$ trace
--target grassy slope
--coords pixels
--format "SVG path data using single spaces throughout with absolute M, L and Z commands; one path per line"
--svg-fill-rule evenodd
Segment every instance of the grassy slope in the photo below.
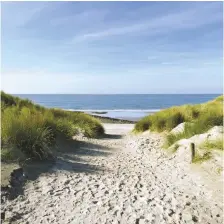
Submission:
M 214 149 L 219 150 L 223 150 L 223 139 L 218 139 L 214 141 L 207 141 L 201 144 L 200 147 L 201 148 L 208 150 L 212 150 Z
M 195 163 L 201 163 L 208 160 L 213 157 L 211 152 L 214 150 L 218 150 L 222 151 L 224 150 L 223 145 L 223 138 L 221 138 L 211 141 L 212 140 L 207 140 L 199 145 L 197 148 L 195 157 L 194 157 L 192 162 Z M 219 167 L 218 169 L 220 169 Z
M 1 144 L 1 150 L 2 160 L 5 161 L 30 158 L 35 159 L 42 159 L 52 157 L 52 149 L 55 144 L 57 137 L 62 137 L 66 139 L 69 139 L 78 132 L 82 132 L 86 137 L 99 137 L 105 132 L 99 120 L 83 113 L 66 111 L 55 109 L 48 109 L 32 103 L 31 101 L 18 98 L 5 93 L 1 91 L 1 135 L 2 139 Z
M 170 131 L 179 124 L 183 122 L 191 122 L 191 124 L 187 124 L 183 133 L 177 134 L 176 135 L 172 134 L 167 134 L 167 141 L 166 145 L 169 146 L 173 144 L 180 139 L 185 138 L 189 138 L 196 134 L 200 134 L 205 132 L 212 127 L 216 125 L 223 125 L 223 96 L 220 96 L 215 99 L 206 103 L 194 105 L 187 105 L 172 107 L 158 112 L 152 115 L 147 116 L 142 119 L 136 123 L 134 131 L 137 132 L 142 132 L 148 130 L 160 132 L 165 131 Z

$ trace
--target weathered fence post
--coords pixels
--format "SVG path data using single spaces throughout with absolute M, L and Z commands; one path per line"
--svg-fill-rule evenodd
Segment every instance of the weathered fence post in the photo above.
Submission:
M 190 146 L 191 150 L 191 161 L 192 163 L 195 156 L 195 144 L 193 143 L 192 142 Z

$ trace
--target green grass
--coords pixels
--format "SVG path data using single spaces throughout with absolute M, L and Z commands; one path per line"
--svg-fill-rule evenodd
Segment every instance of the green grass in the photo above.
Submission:
M 162 110 L 154 114 L 145 117 L 136 123 L 135 128 L 134 128 L 136 132 L 142 132 L 148 130 L 160 132 L 165 131 L 169 131 L 171 130 L 179 124 L 186 121 L 191 121 L 198 118 L 199 114 L 200 107 L 198 106 L 184 105 L 185 106 L 176 107 L 172 107 L 168 109 Z
M 30 109 L 46 110 L 45 109 L 45 108 L 39 105 L 35 104 L 31 101 L 28 99 L 22 99 L 18 97 L 13 96 L 9 94 L 7 94 L 3 91 L 1 91 L 1 108 L 5 109 L 4 108 L 6 107 L 13 106 L 19 107 L 17 108 L 28 107 Z
M 185 131 L 175 134 L 169 133 L 166 137 L 166 141 L 165 146 L 168 147 L 175 143 L 177 141 L 181 139 L 187 139 L 195 135 L 204 133 L 214 126 L 218 125 L 223 125 L 223 117 L 219 115 L 210 113 L 212 114 L 204 114 L 204 116 L 202 116 L 197 120 L 193 123 L 186 123 L 184 130 Z
M 174 153 L 177 151 L 180 146 L 179 144 L 174 144 L 169 150 L 169 152 Z M 165 146 L 164 148 L 166 148 Z
M 223 144 L 223 139 L 216 139 L 218 140 L 211 141 L 207 141 L 200 145 L 200 149 L 201 148 L 208 150 L 212 150 L 214 149 L 218 150 L 222 150 L 224 149 Z
M 201 163 L 210 159 L 212 158 L 210 157 L 212 157 L 210 152 L 207 152 L 205 153 L 201 156 L 196 154 L 194 158 L 193 159 L 192 163 Z
M 46 158 L 50 156 L 50 146 L 53 144 L 54 140 L 53 134 L 50 130 L 45 124 L 45 120 L 41 114 L 30 114 L 27 110 L 15 111 L 13 107 L 11 111 L 8 107 L 7 110 L 2 113 L 2 122 L 1 127 L 2 139 L 1 143 L 3 149 L 8 149 L 9 151 L 14 148 L 18 149 L 28 157 L 42 159 Z
M 223 95 L 214 100 L 203 104 L 193 105 L 186 105 L 173 107 L 166 109 L 145 117 L 136 123 L 134 128 L 135 132 L 142 132 L 148 130 L 160 132 L 165 131 L 170 131 L 179 124 L 185 122 L 203 121 L 205 120 L 207 124 L 216 125 L 221 125 L 223 122 Z
M 207 131 L 212 127 L 218 125 L 223 125 L 223 96 L 220 96 L 215 99 L 206 103 L 202 104 L 194 105 L 185 105 L 176 107 L 172 107 L 158 112 L 154 114 L 147 116 L 143 118 L 135 124 L 134 133 L 142 132 L 148 130 L 159 132 L 163 132 L 164 131 L 169 132 L 180 123 L 187 122 L 184 130 L 182 133 L 174 134 L 168 134 L 166 140 L 165 147 L 169 147 L 177 141 L 181 139 L 188 138 L 192 137 L 194 135 L 203 133 Z
M 1 151 L 1 160 L 4 161 L 11 162 L 15 162 L 19 163 L 21 161 L 25 161 L 26 157 L 21 151 L 21 150 L 14 148 L 2 148 Z
M 3 107 L 1 109 L 1 148 L 2 161 L 17 159 L 23 155 L 27 158 L 42 160 L 43 159 L 51 158 L 52 154 L 52 150 L 56 142 L 56 138 L 61 137 L 66 139 L 70 139 L 80 131 L 84 133 L 85 136 L 94 138 L 99 137 L 104 134 L 104 130 L 99 120 L 81 112 L 77 112 L 65 111 L 57 109 L 48 109 L 35 104 L 28 100 L 23 100 L 17 97 L 12 96 L 1 91 L 1 102 Z

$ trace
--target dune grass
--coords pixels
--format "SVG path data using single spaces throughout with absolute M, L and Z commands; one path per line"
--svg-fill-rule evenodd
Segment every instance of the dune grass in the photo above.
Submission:
M 224 150 L 223 139 L 216 139 L 218 140 L 211 141 L 207 141 L 201 144 L 200 147 L 201 148 L 208 150 L 214 150 L 212 149 L 221 150 L 223 151 Z
M 48 109 L 32 103 L 31 101 L 18 98 L 5 93 L 1 91 L 1 123 L 1 149 L 2 160 L 14 160 L 25 155 L 26 158 L 39 159 L 46 159 L 52 157 L 52 149 L 55 145 L 57 137 L 62 137 L 66 139 L 70 139 L 79 132 L 81 132 L 88 137 L 99 137 L 105 132 L 99 120 L 81 112 L 73 112 L 56 109 Z
M 169 131 L 171 130 L 179 124 L 186 121 L 190 121 L 195 119 L 198 118 L 199 114 L 200 107 L 198 106 L 185 105 L 183 106 L 177 107 L 173 107 L 163 110 L 160 111 L 156 113 L 145 117 L 136 123 L 135 127 L 135 131 L 138 132 L 142 132 L 148 130 L 160 132 L 165 131 Z
M 173 107 L 163 110 L 151 115 L 145 117 L 135 124 L 134 132 L 142 132 L 148 130 L 159 132 L 163 132 L 164 131 L 168 132 L 181 123 L 186 122 L 185 128 L 182 133 L 174 134 L 169 134 L 168 133 L 165 146 L 168 147 L 173 144 L 177 141 L 184 138 L 189 138 L 194 135 L 204 133 L 212 127 L 218 125 L 223 125 L 223 96 L 220 96 L 215 99 L 206 103 L 202 104 L 192 105 L 186 105 Z
M 53 134 L 48 127 L 45 126 L 45 121 L 41 115 L 37 114 L 35 115 L 27 113 L 27 110 L 18 112 L 18 114 L 13 113 L 15 110 L 10 111 L 9 108 L 2 113 L 2 122 L 1 126 L 2 130 L 1 129 L 2 137 L 2 148 L 10 150 L 11 148 L 15 148 L 20 150 L 24 154 L 33 158 L 41 158 L 39 159 L 47 158 L 50 154 L 50 147 L 53 141 Z
M 217 125 L 221 125 L 223 121 L 223 95 L 214 100 L 203 104 L 177 106 L 162 110 L 154 114 L 145 117 L 136 123 L 134 130 L 137 132 L 142 132 L 148 130 L 160 132 L 165 131 L 170 131 L 179 124 L 183 122 L 190 122 L 199 121 L 201 122 L 206 121 L 206 124 Z M 196 128 L 199 127 L 199 124 L 194 127 Z
M 196 120 L 192 123 L 186 123 L 185 128 L 184 126 L 184 131 L 176 134 L 169 133 L 166 137 L 165 147 L 169 147 L 170 146 L 176 142 L 181 139 L 187 139 L 195 135 L 204 133 L 210 129 L 211 128 L 217 125 L 223 125 L 223 120 L 222 116 L 213 114 L 206 114 L 206 115 L 201 117 L 197 120 Z
M 203 163 L 203 162 L 208 160 L 212 158 L 212 156 L 210 152 L 207 152 L 202 155 L 200 155 L 196 154 L 192 161 L 192 163 Z

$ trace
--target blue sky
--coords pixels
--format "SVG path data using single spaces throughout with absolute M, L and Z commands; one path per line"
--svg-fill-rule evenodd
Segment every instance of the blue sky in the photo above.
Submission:
M 222 2 L 21 2 L 2 2 L 1 12 L 2 28 L 2 65 L 1 86 L 4 91 L 11 93 L 97 93 L 101 94 L 109 93 L 222 93 L 222 73 L 223 69 L 222 40 L 222 13 L 223 9 Z

